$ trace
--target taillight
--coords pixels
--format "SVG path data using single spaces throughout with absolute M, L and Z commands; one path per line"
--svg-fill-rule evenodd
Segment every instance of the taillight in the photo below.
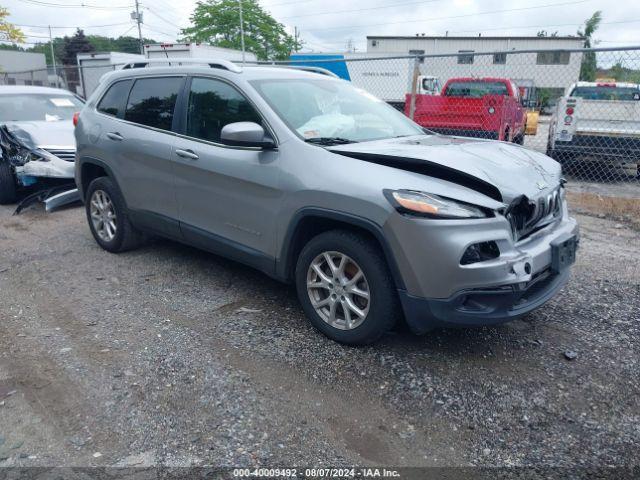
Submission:
M 569 106 L 566 110 L 566 115 L 573 115 L 574 111 L 574 108 L 570 107 Z
M 80 112 L 76 112 L 73 114 L 73 118 L 72 120 L 74 127 L 77 126 L 79 119 Z

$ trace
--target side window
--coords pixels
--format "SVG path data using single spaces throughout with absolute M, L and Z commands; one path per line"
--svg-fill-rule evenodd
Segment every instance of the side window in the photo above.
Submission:
M 161 78 L 144 78 L 136 80 L 129 96 L 125 113 L 124 118 L 129 121 L 156 128 L 166 130 L 171 130 L 176 101 L 184 79 L 181 77 L 163 77 Z
M 262 119 L 244 96 L 228 84 L 218 80 L 197 77 L 192 79 L 188 105 L 186 131 L 187 136 L 215 142 L 219 142 L 222 128 L 228 124 L 238 122 L 254 122 L 262 125 Z
M 103 113 L 117 117 L 121 115 L 124 108 L 132 81 L 130 80 L 122 80 L 124 81 L 119 81 L 111 85 L 100 101 L 97 107 L 97 110 Z

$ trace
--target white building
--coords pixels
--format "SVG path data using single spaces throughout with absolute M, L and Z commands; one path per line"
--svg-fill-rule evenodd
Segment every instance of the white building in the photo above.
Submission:
M 0 50 L 0 85 L 27 85 L 48 86 L 48 75 L 45 55 L 41 53 L 36 53 L 8 50 Z
M 522 86 L 532 85 L 538 88 L 557 89 L 559 93 L 568 85 L 578 80 L 583 53 L 560 51 L 584 48 L 584 39 L 580 37 L 479 37 L 389 36 L 367 36 L 367 54 L 397 54 L 452 55 L 433 58 L 425 57 L 424 65 L 421 69 L 422 73 L 436 76 L 444 83 L 448 78 L 465 76 L 484 77 L 503 77 L 512 79 Z M 533 51 L 528 53 L 517 53 L 517 51 Z M 489 52 L 504 52 L 494 54 Z

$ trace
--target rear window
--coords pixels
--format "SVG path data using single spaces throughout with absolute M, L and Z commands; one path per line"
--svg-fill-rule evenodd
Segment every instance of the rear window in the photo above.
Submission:
M 505 83 L 499 82 L 473 81 L 468 82 L 453 82 L 448 85 L 445 92 L 444 96 L 465 97 L 480 98 L 486 95 L 508 95 L 507 87 Z
M 640 100 L 640 92 L 639 88 L 629 87 L 601 86 L 577 86 L 572 92 L 570 96 L 582 98 L 590 100 L 604 100 L 625 101 Z
M 97 107 L 97 110 L 103 113 L 114 116 L 119 117 L 122 115 L 126 101 L 127 96 L 132 82 L 131 80 L 125 80 L 114 83 L 107 91 L 100 101 Z
M 163 77 L 161 78 L 152 78 L 138 79 L 131 90 L 124 116 L 125 120 L 152 127 L 165 130 L 171 130 L 176 100 L 182 85 L 184 79 L 181 77 Z

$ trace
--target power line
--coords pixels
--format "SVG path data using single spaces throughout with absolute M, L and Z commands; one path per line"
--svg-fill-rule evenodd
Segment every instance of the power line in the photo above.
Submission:
M 180 29 L 184 28 L 168 20 L 150 8 L 146 6 L 143 5 L 143 8 L 147 10 L 155 16 L 163 21 L 168 24 L 179 29 Z
M 78 28 L 82 29 L 97 28 L 117 26 L 125 25 L 129 25 L 131 22 L 121 22 L 117 23 L 97 25 L 81 26 L 77 25 L 69 26 L 52 26 L 49 28 L 56 29 L 65 29 L 74 28 L 72 29 Z M 50 27 L 47 25 L 34 25 L 20 24 L 14 23 L 13 25 L 20 27 L 29 28 L 41 28 L 46 29 Z
M 330 15 L 336 14 L 357 12 L 390 8 L 401 6 L 420 4 L 433 3 L 441 0 L 423 0 L 421 1 L 416 1 L 404 3 L 395 3 L 390 5 L 371 7 L 362 8 L 345 10 L 339 10 L 327 12 L 313 13 L 298 15 L 280 17 L 278 18 L 285 19 L 307 17 L 311 16 Z
M 478 12 L 471 14 L 467 14 L 442 17 L 434 17 L 426 19 L 400 21 L 371 24 L 365 24 L 345 26 L 335 27 L 329 27 L 310 29 L 305 29 L 312 32 L 317 31 L 345 29 L 376 26 L 385 26 L 395 24 L 416 23 L 436 21 L 440 20 L 453 19 L 500 13 L 531 10 L 544 8 L 548 8 L 571 5 L 586 3 L 591 0 L 578 0 L 576 1 L 525 7 Z
M 62 4 L 50 2 L 39 0 L 17 0 L 24 3 L 33 5 L 38 6 L 42 6 L 58 8 L 84 8 L 100 10 L 107 10 L 128 9 L 132 7 L 130 5 L 126 6 L 109 6 L 109 7 L 97 5 L 83 4 Z
M 165 32 L 151 27 L 147 24 L 143 24 L 144 27 L 149 30 L 153 32 L 162 34 L 175 39 L 176 37 L 176 35 L 174 34 Z

